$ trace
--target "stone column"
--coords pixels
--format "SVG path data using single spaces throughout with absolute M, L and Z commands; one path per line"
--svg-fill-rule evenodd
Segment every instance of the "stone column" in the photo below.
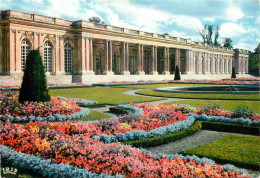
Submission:
M 121 73 L 123 75 L 130 75 L 130 73 L 127 69 L 127 62 L 128 62 L 127 58 L 127 54 L 125 54 L 129 51 L 127 50 L 126 49 L 126 45 L 127 47 L 126 42 L 123 42 L 122 51 L 122 58 L 121 56 L 122 60 L 121 70 L 122 68 Z
M 142 71 L 145 75 L 144 69 L 145 65 L 144 67 L 144 45 L 141 45 L 141 57 L 142 65 L 141 63 L 142 69 Z
M 157 67 L 157 46 L 155 46 L 155 70 L 154 68 L 155 74 L 158 74 Z
M 175 68 L 177 64 L 178 65 L 180 70 L 180 49 L 175 49 Z
M 143 60 L 142 59 L 143 56 L 142 51 L 142 45 L 140 44 L 138 44 L 137 54 L 138 64 L 138 70 L 136 74 L 139 75 L 144 75 L 142 64 Z
M 44 34 L 42 33 L 40 33 L 39 36 L 39 44 L 38 42 L 39 46 L 39 49 L 42 57 L 44 57 L 44 42 L 43 44 L 44 40 L 43 42 L 44 38 Z
M 59 45 L 60 49 L 59 54 L 60 70 L 59 69 L 60 74 L 65 74 L 65 63 L 64 48 L 64 38 L 63 36 L 59 36 Z M 72 59 L 73 61 L 73 58 Z
M 105 67 L 104 74 L 107 75 L 109 74 L 109 51 L 108 47 L 109 43 L 108 45 L 109 41 L 107 40 L 105 40 Z
M 87 69 L 86 73 L 89 75 L 93 75 L 95 74 L 93 70 L 93 38 L 87 38 L 86 41 L 86 71 Z
M 15 49 L 16 53 L 16 71 L 17 73 L 21 73 L 22 72 L 21 67 L 21 42 L 20 40 L 21 36 L 21 32 L 17 30 L 15 35 L 16 45 L 15 47 L 16 51 Z M 32 46 L 34 44 L 31 44 L 31 49 L 33 49 Z
M 166 46 L 164 49 L 164 69 L 163 74 L 166 75 L 170 75 L 170 72 L 168 70 L 168 66 L 169 56 L 169 52 Z
M 156 61 L 157 55 L 156 57 L 157 53 L 157 52 L 155 48 L 157 47 L 153 46 L 152 47 L 151 53 L 152 61 L 151 66 L 151 70 L 150 74 L 155 75 L 159 74 L 158 73 L 156 69 L 155 70 L 156 66 L 155 68 L 156 64 L 155 64 L 157 60 Z
M 9 50 L 7 54 L 8 55 L 9 53 L 9 67 L 7 64 L 7 71 L 9 68 L 10 75 L 14 74 L 15 72 L 15 38 L 16 30 L 12 29 L 9 30 L 8 39 L 8 47 L 7 49 Z M 8 57 L 7 58 L 8 60 Z
M 113 75 L 112 66 L 112 56 L 113 58 L 112 49 L 112 42 L 110 39 L 109 44 L 109 60 L 108 64 L 109 66 L 109 70 L 108 70 L 111 76 L 112 73 Z
M 247 56 L 246 59 L 246 69 L 245 73 L 248 74 L 249 68 L 249 60 Z
M 129 43 L 126 43 L 126 72 L 129 72 Z
M 74 71 L 75 74 L 84 75 L 86 74 L 86 52 L 85 48 L 86 48 L 85 44 L 86 46 L 85 39 L 86 41 L 85 37 L 81 36 L 79 36 L 78 38 L 77 36 L 78 42 L 78 47 L 77 45 L 78 49 L 77 47 L 78 53 L 77 51 L 78 55 L 78 60 L 79 60 L 78 62 L 79 66 L 78 64 L 78 69 L 75 69 L 78 71 Z

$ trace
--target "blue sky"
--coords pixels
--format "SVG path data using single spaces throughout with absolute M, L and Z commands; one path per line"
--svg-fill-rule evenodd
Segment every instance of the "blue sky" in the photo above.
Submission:
M 220 42 L 226 37 L 230 37 L 233 41 L 233 47 L 254 51 L 260 40 L 260 0 L 0 0 L 0 10 L 11 9 L 34 13 L 73 20 L 86 20 L 93 16 L 99 16 L 106 24 L 156 33 L 167 33 L 173 36 L 185 38 L 190 38 L 194 41 L 200 42 L 201 38 L 198 31 L 206 24 L 220 26 Z

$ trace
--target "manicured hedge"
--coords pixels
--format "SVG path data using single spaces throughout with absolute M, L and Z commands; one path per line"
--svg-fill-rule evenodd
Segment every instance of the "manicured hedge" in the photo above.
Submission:
M 208 130 L 212 130 L 226 132 L 231 132 L 244 134 L 255 135 L 260 135 L 259 127 L 246 126 L 246 125 L 231 124 L 215 122 L 203 121 L 202 124 L 202 128 Z
M 123 142 L 124 144 L 128 144 L 133 146 L 136 147 L 144 147 L 142 148 L 148 147 L 159 146 L 157 145 L 165 144 L 184 138 L 187 136 L 191 135 L 201 130 L 202 129 L 220 131 L 227 132 L 231 132 L 245 134 L 255 135 L 259 135 L 259 129 L 258 127 L 254 127 L 242 125 L 232 124 L 214 122 L 202 121 L 196 121 L 196 123 L 190 127 L 176 133 L 173 133 L 157 137 L 143 139 L 139 140 L 135 140 Z
M 77 104 L 81 107 L 93 108 L 106 107 L 106 104 L 89 104 L 85 105 Z
M 176 141 L 193 134 L 197 132 L 202 129 L 202 121 L 197 121 L 195 124 L 188 128 L 176 133 L 173 133 L 165 135 L 158 137 L 149 138 L 140 140 L 136 140 L 132 141 L 123 142 L 123 144 L 128 144 L 135 147 L 141 147 L 143 148 L 157 146 L 163 144 L 165 144 Z
M 128 114 L 131 112 L 128 110 L 116 107 L 111 107 L 110 106 L 109 111 L 115 114 L 120 115 Z

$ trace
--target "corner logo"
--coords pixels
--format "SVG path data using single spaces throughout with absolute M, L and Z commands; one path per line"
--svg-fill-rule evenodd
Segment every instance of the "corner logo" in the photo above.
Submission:
M 8 167 L 4 167 L 6 168 L 2 168 L 1 173 L 2 171 L 3 175 L 9 174 L 14 175 L 18 174 L 17 173 L 17 169 L 16 168 Z

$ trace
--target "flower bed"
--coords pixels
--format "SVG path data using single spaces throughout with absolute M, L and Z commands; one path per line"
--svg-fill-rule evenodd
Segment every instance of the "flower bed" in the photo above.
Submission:
M 28 154 L 35 155 L 50 159 L 56 163 L 66 163 L 80 168 L 84 168 L 95 173 L 107 173 L 111 175 L 120 174 L 130 177 L 172 177 L 177 176 L 192 177 L 196 176 L 200 177 L 207 176 L 222 176 L 226 177 L 229 176 L 233 177 L 240 176 L 248 176 L 246 173 L 242 174 L 237 171 L 225 170 L 223 167 L 216 164 L 208 163 L 201 163 L 197 162 L 191 157 L 179 158 L 181 157 L 170 157 L 158 155 L 156 156 L 136 148 L 120 145 L 119 143 L 105 144 L 99 141 L 91 139 L 87 133 L 75 133 L 65 126 L 63 130 L 55 128 L 52 123 L 40 122 L 27 124 L 23 127 L 19 125 L 12 125 L 8 120 L 5 124 L 1 122 L 0 136 L 2 145 L 5 145 L 10 147 L 17 151 L 23 152 Z M 74 123 L 74 128 L 77 129 L 77 123 Z
M 117 81 L 110 82 L 106 82 L 95 84 L 95 86 L 110 86 L 129 85 L 134 85 L 151 84 L 170 83 L 186 83 L 203 84 L 207 84 L 205 83 L 214 84 L 237 84 L 235 85 L 240 84 L 247 85 L 245 84 L 252 85 L 259 85 L 260 83 L 260 78 L 242 78 L 238 79 L 231 79 L 213 80 L 204 80 L 188 79 L 176 81 L 177 80 L 171 80 L 153 81 L 135 81 L 137 82 L 129 81 L 125 81 L 115 82 Z
M 35 102 L 26 102 L 22 104 L 18 101 L 18 93 L 4 93 L 0 99 L 0 120 L 9 120 L 13 122 L 19 122 L 42 121 L 63 121 L 71 119 L 78 119 L 86 116 L 90 114 L 90 110 L 86 108 L 82 109 L 77 105 L 74 99 L 70 99 L 59 97 L 52 97 L 50 102 L 39 103 Z

